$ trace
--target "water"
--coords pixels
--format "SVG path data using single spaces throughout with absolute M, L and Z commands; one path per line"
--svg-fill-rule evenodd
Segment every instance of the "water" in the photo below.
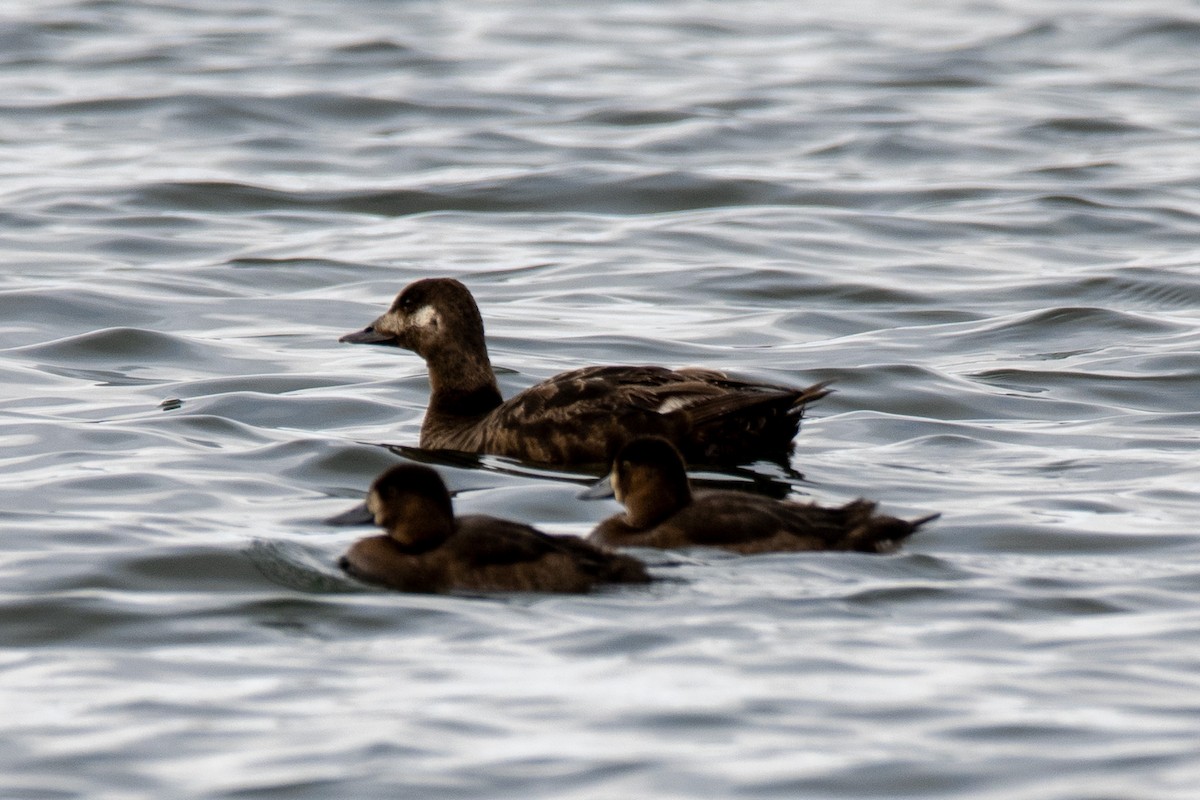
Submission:
M 1200 364 L 1200 113 L 1194 4 L 1093 2 L 783 3 L 510 3 L 61 0 L 7 3 L 0 19 L 0 442 L 0 796 L 16 798 L 497 798 L 816 798 L 1191 799 L 1200 779 L 1200 546 L 1196 541 Z M 897 555 L 811 554 L 732 558 L 707 552 L 650 554 L 659 584 L 580 597 L 420 597 L 368 591 L 338 575 L 334 560 L 362 531 L 327 526 L 396 455 L 376 443 L 414 444 L 427 396 L 423 367 L 410 353 L 336 344 L 371 319 L 406 282 L 425 275 L 458 275 L 479 297 L 505 392 L 586 363 L 700 364 L 798 384 L 835 379 L 839 392 L 813 408 L 791 465 L 803 480 L 763 463 L 752 471 L 826 503 L 868 494 L 894 514 L 944 514 Z M 584 533 L 615 506 L 576 501 L 579 476 L 489 458 L 440 464 L 462 511 L 510 515 L 558 533 Z

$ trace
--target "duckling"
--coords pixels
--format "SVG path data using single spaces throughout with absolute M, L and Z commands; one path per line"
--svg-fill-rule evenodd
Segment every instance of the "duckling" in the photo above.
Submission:
M 680 452 L 664 438 L 640 438 L 624 446 L 615 458 L 608 480 L 611 491 L 627 510 L 600 523 L 587 538 L 591 542 L 608 547 L 629 546 L 672 548 L 706 545 L 745 554 L 779 551 L 839 550 L 873 553 L 886 552 L 939 514 L 930 515 L 911 522 L 875 513 L 876 504 L 861 498 L 840 507 L 824 507 L 812 502 L 805 504 L 734 491 L 692 491 Z M 592 497 L 605 495 L 587 492 Z
M 448 278 L 421 279 L 402 289 L 387 312 L 365 329 L 340 337 L 340 342 L 391 345 L 414 351 L 427 362 L 432 394 L 420 433 L 420 447 L 492 454 L 555 465 L 608 464 L 619 445 L 638 435 L 659 435 L 674 443 L 691 462 L 702 463 L 745 463 L 762 458 L 786 461 L 806 405 L 829 394 L 826 382 L 802 389 L 741 381 L 714 370 L 689 368 L 675 370 L 654 366 L 594 366 L 561 373 L 504 401 L 499 390 L 488 355 L 482 318 L 473 296 L 461 282 Z
M 520 523 L 483 515 L 454 516 L 451 498 L 440 476 L 431 468 L 415 465 L 393 466 L 372 483 L 366 504 L 375 521 L 386 533 L 357 541 L 339 560 L 339 567 L 352 576 L 366 582 L 408 592 L 441 593 L 453 591 L 507 591 L 584 593 L 603 583 L 647 583 L 650 579 L 643 564 L 630 556 L 613 553 L 572 536 L 552 536 Z

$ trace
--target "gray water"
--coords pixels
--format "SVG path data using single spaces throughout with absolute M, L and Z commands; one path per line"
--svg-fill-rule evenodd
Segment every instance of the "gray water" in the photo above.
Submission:
M 994 798 L 998 800 L 1191 800 L 1200 785 L 1200 545 L 1196 540 L 1200 428 L 1200 8 L 1194 2 L 689 2 L 496 3 L 222 0 L 15 0 L 0 10 L 0 790 L 4 798 Z M 506 393 L 568 368 L 594 363 L 698 364 L 796 384 L 835 379 L 839 392 L 812 408 L 788 471 L 766 463 L 709 479 L 758 481 L 831 504 L 866 494 L 893 514 L 943 513 L 896 555 L 808 554 L 732 558 L 705 551 L 649 555 L 658 584 L 580 597 L 422 597 L 371 591 L 340 576 L 334 560 L 363 530 L 326 526 L 386 465 L 410 458 L 439 464 L 463 512 L 489 512 L 580 535 L 617 507 L 574 499 L 583 476 L 493 458 L 440 461 L 413 449 L 428 392 L 422 363 L 408 352 L 337 344 L 338 335 L 363 326 L 412 278 L 458 276 L 477 294 Z

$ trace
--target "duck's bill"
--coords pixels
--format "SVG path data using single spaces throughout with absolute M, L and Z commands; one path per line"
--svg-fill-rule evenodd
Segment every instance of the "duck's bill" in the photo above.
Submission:
M 577 497 L 584 500 L 589 500 L 611 498 L 615 496 L 609 477 L 607 475 L 578 494 Z
M 339 338 L 340 343 L 373 344 L 400 346 L 397 338 L 391 335 L 378 332 L 374 327 L 370 326 L 359 331 L 347 334 Z
M 352 508 L 328 518 L 325 520 L 326 524 L 333 525 L 344 526 L 365 525 L 374 523 L 374 516 L 368 508 L 366 503 L 362 502 Z

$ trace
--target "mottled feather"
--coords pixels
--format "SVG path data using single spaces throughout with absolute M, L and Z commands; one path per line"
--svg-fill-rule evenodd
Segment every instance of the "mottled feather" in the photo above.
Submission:
M 448 493 L 436 472 L 424 466 L 403 465 L 392 468 L 374 482 L 368 499 L 376 519 L 388 532 L 357 541 L 338 562 L 347 573 L 366 582 L 408 592 L 496 591 L 585 592 L 605 583 L 644 583 L 650 580 L 642 563 L 628 556 L 613 553 L 575 537 L 553 537 L 526 524 L 484 515 L 453 516 Z
M 907 521 L 876 513 L 876 503 L 861 499 L 836 507 L 782 500 L 736 491 L 692 491 L 679 453 L 663 439 L 641 439 L 630 443 L 616 456 L 610 480 L 626 511 L 602 521 L 589 536 L 589 541 L 613 547 L 628 546 L 671 548 L 709 545 L 745 554 L 778 551 L 845 550 L 875 553 L 889 550 L 938 515 Z
M 387 312 L 364 331 L 342 337 L 344 341 L 397 345 L 415 351 L 426 360 L 431 380 L 431 400 L 421 431 L 421 447 L 489 453 L 554 464 L 606 463 L 620 445 L 637 436 L 656 435 L 674 442 L 691 462 L 742 463 L 760 458 L 786 459 L 799 428 L 805 405 L 829 394 L 826 383 L 797 388 L 738 380 L 713 370 L 697 368 L 670 369 L 654 366 L 594 366 L 561 373 L 504 401 L 499 393 L 486 349 L 482 319 L 467 288 L 453 279 L 424 279 L 404 288 Z

